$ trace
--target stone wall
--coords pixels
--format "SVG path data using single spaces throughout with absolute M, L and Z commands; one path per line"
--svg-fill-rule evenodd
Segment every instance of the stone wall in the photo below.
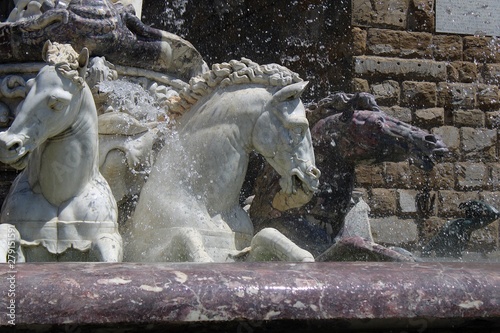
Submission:
M 352 46 L 353 50 L 352 69 L 352 90 L 372 93 L 385 112 L 441 136 L 450 149 L 450 156 L 440 161 L 432 171 L 427 173 L 406 162 L 357 167 L 357 183 L 371 207 L 374 237 L 380 242 L 417 244 L 429 238 L 446 220 L 462 216 L 458 206 L 460 202 L 472 199 L 481 199 L 500 209 L 500 165 L 498 161 L 498 124 L 500 120 L 500 99 L 499 92 L 500 64 L 499 41 L 493 38 L 476 36 L 435 33 L 435 0 L 352 0 Z M 499 239 L 498 221 L 488 227 L 473 234 L 472 249 L 484 252 L 498 249 Z M 426 209 L 417 209 L 416 196 L 427 195 L 428 199 Z

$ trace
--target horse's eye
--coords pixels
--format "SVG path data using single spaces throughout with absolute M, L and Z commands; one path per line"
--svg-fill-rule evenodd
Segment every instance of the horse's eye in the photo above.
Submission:
M 60 111 L 64 109 L 69 103 L 69 100 L 65 99 L 67 98 L 60 97 L 53 95 L 52 95 L 48 97 L 48 101 L 47 104 L 49 108 L 55 111 Z
M 295 134 L 298 135 L 302 135 L 303 131 L 302 127 L 298 126 L 294 127 L 290 130 Z

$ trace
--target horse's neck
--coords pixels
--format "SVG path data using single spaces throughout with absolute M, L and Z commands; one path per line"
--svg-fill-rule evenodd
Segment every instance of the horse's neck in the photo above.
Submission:
M 199 173 L 204 176 L 199 179 L 212 179 L 214 183 L 209 185 L 219 195 L 214 205 L 237 204 L 241 187 L 243 183 L 247 168 L 251 149 L 251 136 L 253 127 L 259 115 L 258 113 L 243 109 L 241 105 L 248 109 L 252 107 L 259 110 L 259 106 L 250 106 L 242 102 L 239 110 L 227 108 L 228 104 L 235 100 L 240 100 L 242 94 L 234 91 L 232 96 L 225 95 L 212 97 L 215 103 L 208 103 L 189 111 L 193 113 L 182 119 L 179 131 L 186 153 L 190 154 L 198 169 Z M 201 189 L 206 184 L 200 184 Z
M 249 155 L 243 146 L 236 126 L 227 126 L 221 125 L 220 127 L 216 126 L 206 130 L 191 132 L 183 138 L 183 148 L 188 158 L 186 168 L 182 172 L 189 172 L 194 167 L 198 176 L 194 176 L 187 174 L 186 177 L 190 177 L 195 184 L 195 190 L 203 191 L 207 186 L 211 188 L 210 192 L 207 196 L 207 200 L 215 199 L 216 200 L 213 204 L 223 209 L 228 205 L 232 205 L 238 202 L 239 194 L 246 172 L 249 159 Z
M 97 164 L 98 161 L 94 158 L 98 155 L 98 138 L 97 113 L 93 99 L 90 90 L 86 88 L 83 88 L 82 93 L 82 98 L 79 111 L 76 115 L 73 124 L 61 133 L 48 140 L 48 144 L 60 144 L 68 147 L 67 151 L 70 152 L 69 148 L 81 149 L 85 154 L 85 158 L 89 158 Z
M 54 206 L 80 193 L 87 184 L 98 175 L 98 148 L 97 115 L 94 103 L 89 91 L 83 90 L 81 109 L 72 125 L 66 130 L 47 141 L 35 151 L 28 166 L 28 170 L 30 177 L 30 182 L 36 192 L 42 193 Z
M 200 99 L 197 104 L 180 119 L 179 133 L 187 132 L 191 135 L 200 131 L 217 131 L 224 130 L 228 137 L 237 139 L 233 144 L 239 146 L 249 154 L 252 149 L 251 138 L 253 128 L 258 118 L 262 113 L 263 105 L 270 95 L 265 88 L 258 86 L 242 87 L 238 85 L 220 89 L 211 94 Z

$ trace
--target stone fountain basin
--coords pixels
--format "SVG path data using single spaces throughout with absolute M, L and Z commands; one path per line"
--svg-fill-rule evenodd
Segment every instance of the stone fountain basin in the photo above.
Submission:
M 36 263 L 18 264 L 10 271 L 5 267 L 0 274 L 0 286 L 3 293 L 0 304 L 5 313 L 10 300 L 7 294 L 12 285 L 10 277 L 15 276 L 15 328 L 33 331 L 60 329 L 73 332 L 86 332 L 105 327 L 107 332 L 121 332 L 127 329 L 176 332 L 185 330 L 247 332 L 261 331 L 292 332 L 311 330 L 318 332 L 341 328 L 343 332 L 356 331 L 397 329 L 417 332 L 446 327 L 448 333 L 474 329 L 491 332 L 500 330 L 500 265 L 496 263 L 446 262 L 395 263 L 359 262 L 291 263 L 237 263 L 223 264 L 165 263 L 144 264 L 140 263 Z M 0 323 L 1 332 L 14 328 L 8 324 L 6 315 L 1 315 Z

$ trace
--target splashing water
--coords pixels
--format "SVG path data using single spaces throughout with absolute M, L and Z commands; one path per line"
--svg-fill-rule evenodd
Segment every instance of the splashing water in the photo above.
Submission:
M 162 119 L 167 119 L 166 114 L 166 110 L 160 106 L 162 101 L 176 93 L 173 89 L 162 86 L 163 92 L 155 86 L 151 86 L 153 91 L 146 91 L 141 84 L 119 79 L 114 81 L 105 81 L 99 84 L 99 90 L 104 93 L 108 94 L 109 105 L 107 111 L 115 111 L 124 112 L 129 114 L 138 120 L 144 122 L 153 122 Z

